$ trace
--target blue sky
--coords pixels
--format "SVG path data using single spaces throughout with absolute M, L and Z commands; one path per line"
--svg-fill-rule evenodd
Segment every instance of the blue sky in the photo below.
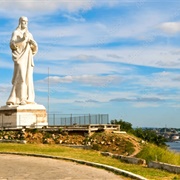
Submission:
M 14 0 L 7 0 L 5 1 L 0 1 L 0 105 L 4 106 L 11 90 L 11 82 L 13 71 L 13 63 L 9 46 L 9 42 L 12 33 L 18 24 L 18 20 L 20 16 L 27 16 L 29 20 L 29 30 L 33 35 L 38 44 L 39 48 L 38 54 L 34 58 L 35 62 L 34 75 L 34 79 L 36 98 L 37 103 L 42 104 L 48 108 L 48 68 L 50 85 L 49 94 L 50 98 L 49 105 L 49 113 L 78 114 L 84 114 L 88 113 L 99 114 L 109 114 L 110 120 L 115 119 L 122 119 L 133 124 L 134 127 L 165 127 L 180 127 L 180 2 L 177 0 L 113 0 L 109 1 L 105 0 L 100 1 L 94 0 L 58 0 L 54 1 L 44 0 L 35 1 L 35 0 L 20 1 Z

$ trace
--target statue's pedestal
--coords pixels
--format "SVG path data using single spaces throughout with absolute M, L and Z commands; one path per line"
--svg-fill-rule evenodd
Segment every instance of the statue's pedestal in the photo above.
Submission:
M 0 109 L 0 127 L 9 128 L 20 128 L 24 127 L 31 128 L 29 127 L 36 128 L 41 128 L 48 125 L 46 109 L 45 108 L 43 105 L 33 104 L 29 104 L 25 105 L 21 105 L 17 106 L 13 105 L 9 106 L 2 106 Z

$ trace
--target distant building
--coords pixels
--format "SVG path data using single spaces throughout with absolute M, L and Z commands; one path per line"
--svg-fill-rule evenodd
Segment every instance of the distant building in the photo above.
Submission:
M 174 134 L 172 135 L 171 136 L 171 140 L 174 141 L 179 140 L 179 135 L 178 134 Z

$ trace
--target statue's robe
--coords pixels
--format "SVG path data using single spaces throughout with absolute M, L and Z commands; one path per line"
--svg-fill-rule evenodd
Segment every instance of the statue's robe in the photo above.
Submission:
M 27 32 L 27 35 L 31 41 L 30 42 L 26 42 L 23 38 L 24 37 L 22 31 L 19 29 L 17 29 L 13 32 L 12 37 L 10 43 L 10 47 L 12 51 L 12 58 L 14 62 L 14 72 L 12 80 L 12 85 L 13 85 L 8 101 L 7 99 L 7 104 L 21 104 L 21 102 L 30 103 L 34 103 L 35 97 L 33 81 L 33 69 L 34 65 L 33 56 L 37 53 L 38 49 L 37 43 L 35 42 L 31 33 Z M 33 41 L 35 43 L 30 43 Z

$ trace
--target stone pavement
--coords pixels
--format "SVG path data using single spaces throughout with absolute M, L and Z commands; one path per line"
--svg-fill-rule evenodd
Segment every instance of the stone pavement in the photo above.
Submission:
M 119 180 L 126 179 L 117 175 L 102 169 L 97 168 L 79 164 L 72 162 L 47 158 L 36 157 L 28 156 L 24 156 L 5 154 L 0 154 L 0 180 L 110 180 L 108 179 L 115 180 Z

